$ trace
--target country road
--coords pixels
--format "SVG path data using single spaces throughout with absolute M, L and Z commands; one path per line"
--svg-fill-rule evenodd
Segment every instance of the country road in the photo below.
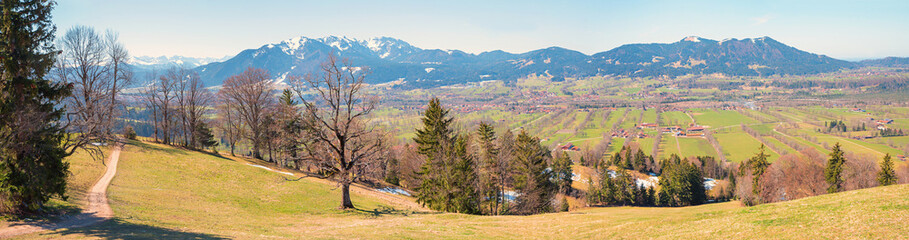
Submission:
M 117 166 L 122 145 L 118 144 L 113 149 L 110 156 L 105 173 L 92 187 L 86 197 L 88 205 L 81 213 L 73 216 L 67 216 L 54 222 L 46 223 L 29 223 L 13 224 L 8 228 L 0 230 L 0 239 L 47 230 L 53 230 L 65 228 L 74 228 L 83 227 L 95 224 L 111 218 L 113 215 L 107 199 L 106 191 L 117 171 Z

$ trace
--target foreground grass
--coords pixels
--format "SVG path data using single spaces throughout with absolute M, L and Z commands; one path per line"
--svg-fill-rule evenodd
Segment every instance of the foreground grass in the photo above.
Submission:
M 42 221 L 56 218 L 62 214 L 75 214 L 81 211 L 80 208 L 86 207 L 86 195 L 94 183 L 103 175 L 106 168 L 105 163 L 108 159 L 110 151 L 109 147 L 102 148 L 103 159 L 95 159 L 87 152 L 83 150 L 78 150 L 72 155 L 63 160 L 68 163 L 70 172 L 67 176 L 67 180 L 66 193 L 67 199 L 55 198 L 50 199 L 46 205 L 50 210 L 56 213 L 37 218 Z M 6 227 L 17 222 L 14 217 L 8 216 L 0 216 L 0 228 Z
M 29 235 L 22 238 L 76 239 L 81 238 L 170 238 L 209 239 L 222 238 L 260 239 L 389 238 L 495 239 L 499 238 L 588 239 L 620 238 L 625 239 L 656 238 L 674 239 L 759 238 L 865 238 L 904 239 L 909 237 L 905 229 L 909 228 L 909 185 L 882 187 L 821 196 L 780 203 L 745 208 L 734 202 L 679 208 L 648 208 L 630 207 L 596 208 L 570 212 L 527 216 L 479 216 L 398 211 L 404 206 L 381 199 L 379 195 L 353 194 L 353 200 L 363 211 L 341 211 L 335 209 L 339 192 L 330 184 L 314 180 L 286 181 L 281 174 L 249 166 L 242 162 L 158 145 L 137 143 L 127 147 L 121 155 L 121 169 L 111 188 L 111 202 L 116 218 L 93 227 Z

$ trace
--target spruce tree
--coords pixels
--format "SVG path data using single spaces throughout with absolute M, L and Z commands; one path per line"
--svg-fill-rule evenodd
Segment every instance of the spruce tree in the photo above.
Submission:
M 765 146 L 762 144 L 759 149 L 759 152 L 755 154 L 752 158 L 748 159 L 745 163 L 739 166 L 739 173 L 743 175 L 750 173 L 753 175 L 752 182 L 752 193 L 755 195 L 760 196 L 762 187 L 761 186 L 761 178 L 763 174 L 769 166 L 770 164 L 768 160 L 769 154 L 765 154 Z
M 893 168 L 894 163 L 892 162 L 891 157 L 888 152 L 883 158 L 883 160 L 880 164 L 880 171 L 878 174 L 878 181 L 881 186 L 886 186 L 891 185 L 896 183 L 896 176 L 895 172 Z
M 620 151 L 615 153 L 614 154 L 611 159 L 610 164 L 614 166 L 621 167 L 623 162 L 622 159 Z
M 642 173 L 645 169 L 644 168 L 646 165 L 645 161 L 646 159 L 646 154 L 639 148 L 634 157 L 634 167 L 633 165 L 634 170 L 641 171 Z
M 416 129 L 416 135 L 414 140 L 417 144 L 417 152 L 425 157 L 425 161 L 417 173 L 422 182 L 417 190 L 417 201 L 429 208 L 444 211 L 448 209 L 447 189 L 450 185 L 448 172 L 449 164 L 444 161 L 444 147 L 450 150 L 453 146 L 454 140 L 453 131 L 449 128 L 454 119 L 448 116 L 449 111 L 441 106 L 439 99 L 433 98 L 429 103 L 422 116 L 423 129 Z
M 625 153 L 621 167 L 625 169 L 633 169 L 633 161 L 631 148 L 629 147 L 630 148 L 625 148 Z
M 458 136 L 455 141 L 453 152 L 451 159 L 454 165 L 450 167 L 449 175 L 451 176 L 451 184 L 447 186 L 448 198 L 452 200 L 446 211 L 450 211 L 459 213 L 474 214 L 479 213 L 479 201 L 476 185 L 477 175 L 474 166 L 473 156 L 467 153 L 469 136 Z
M 520 194 L 517 199 L 517 207 L 519 212 L 526 214 L 538 213 L 551 211 L 551 199 L 554 192 L 553 184 L 550 182 L 551 176 L 551 171 L 546 171 L 548 159 L 551 155 L 549 150 L 542 146 L 538 138 L 532 137 L 523 131 L 517 136 L 515 144 L 514 188 Z
M 841 150 L 841 146 L 838 141 L 832 148 L 824 173 L 826 181 L 829 185 L 827 192 L 830 193 L 834 193 L 838 192 L 842 190 L 842 185 L 844 181 L 842 177 L 842 172 L 843 172 L 846 160 L 844 156 L 844 152 Z
M 570 157 L 564 152 L 559 153 L 559 157 L 554 160 L 551 168 L 554 175 L 554 179 L 561 193 L 565 194 L 569 194 L 571 189 L 572 179 L 572 169 L 571 165 L 572 163 Z
M 14 213 L 26 213 L 40 211 L 51 197 L 56 196 L 65 197 L 67 165 L 62 159 L 73 152 L 67 151 L 65 129 L 60 125 L 63 112 L 58 103 L 71 93 L 71 87 L 44 78 L 54 63 L 56 51 L 52 44 L 55 28 L 51 21 L 51 12 L 55 3 L 51 1 L 29 0 L 31 1 L 3 1 L 0 11 L 0 154 L 0 203 L 5 204 L 0 209 L 7 209 Z
M 477 152 L 476 156 L 479 158 L 479 189 L 480 199 L 482 199 L 481 204 L 485 207 L 484 211 L 489 214 L 495 214 L 500 204 L 501 196 L 499 196 L 503 187 L 499 186 L 501 182 L 501 176 L 496 171 L 500 168 L 498 158 L 498 154 L 499 150 L 495 143 L 496 139 L 495 132 L 492 126 L 485 122 L 481 122 L 476 131 L 476 136 L 477 140 L 476 144 Z

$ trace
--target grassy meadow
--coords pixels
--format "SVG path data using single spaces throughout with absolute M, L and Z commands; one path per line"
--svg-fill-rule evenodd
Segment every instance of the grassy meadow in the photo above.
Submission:
M 121 155 L 121 168 L 110 189 L 111 202 L 116 218 L 94 226 L 30 234 L 15 239 L 130 239 L 139 238 L 222 239 L 325 239 L 348 238 L 383 239 L 417 238 L 452 239 L 512 239 L 523 238 L 550 239 L 629 239 L 652 238 L 670 239 L 763 238 L 869 238 L 898 239 L 909 238 L 909 232 L 905 231 L 909 217 L 909 184 L 845 192 L 753 207 L 743 207 L 737 202 L 730 202 L 678 208 L 617 207 L 580 209 L 569 212 L 523 216 L 480 216 L 430 212 L 414 206 L 412 199 L 363 189 L 353 191 L 353 202 L 359 209 L 355 211 L 341 211 L 336 209 L 339 192 L 332 183 L 305 178 L 295 181 L 286 180 L 287 175 L 251 166 L 246 159 L 226 158 L 156 144 L 131 142 Z

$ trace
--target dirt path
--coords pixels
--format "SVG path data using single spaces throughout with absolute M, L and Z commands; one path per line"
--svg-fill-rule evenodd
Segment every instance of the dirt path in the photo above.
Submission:
M 120 153 L 122 145 L 117 144 L 112 150 L 109 161 L 107 163 L 107 169 L 105 173 L 91 189 L 87 195 L 88 206 L 79 214 L 72 216 L 67 216 L 55 222 L 49 223 L 30 223 L 26 222 L 13 224 L 8 228 L 0 230 L 0 238 L 9 238 L 14 236 L 48 230 L 54 230 L 66 228 L 75 228 L 89 226 L 111 218 L 113 215 L 107 199 L 106 192 L 108 187 L 116 173 Z
M 687 112 L 683 112 L 687 115 L 685 116 L 688 116 L 694 125 L 697 126 L 696 120 L 694 119 L 690 113 L 686 111 Z

